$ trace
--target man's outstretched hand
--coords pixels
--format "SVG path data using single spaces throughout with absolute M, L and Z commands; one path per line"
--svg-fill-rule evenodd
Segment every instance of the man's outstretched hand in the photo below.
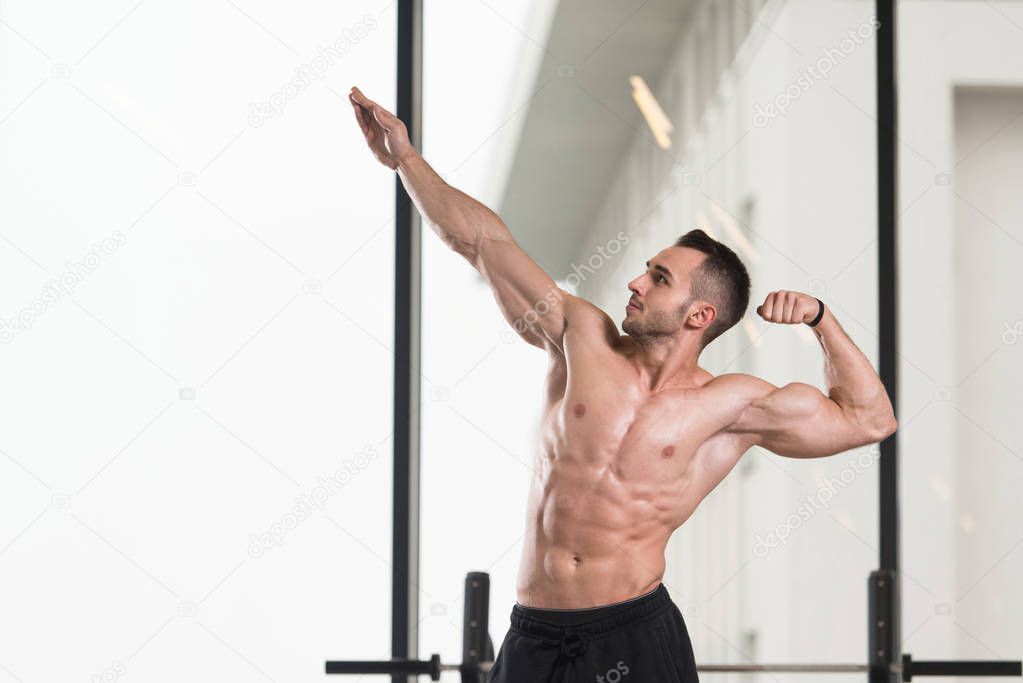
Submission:
M 765 321 L 784 324 L 811 323 L 819 312 L 819 304 L 815 297 L 798 292 L 781 290 L 769 293 L 762 305 L 755 310 Z
M 397 117 L 378 104 L 367 98 L 358 88 L 353 86 L 349 96 L 357 120 L 371 151 L 380 162 L 392 170 L 396 169 L 402 159 L 416 152 L 409 141 L 405 124 Z

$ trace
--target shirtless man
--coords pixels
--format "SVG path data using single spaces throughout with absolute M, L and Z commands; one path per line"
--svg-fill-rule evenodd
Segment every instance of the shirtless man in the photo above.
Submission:
M 662 585 L 667 540 L 753 445 L 786 457 L 807 458 L 828 456 L 885 439 L 897 429 L 893 408 L 877 373 L 822 303 L 811 295 L 788 291 L 771 292 L 756 310 L 765 321 L 783 324 L 811 324 L 824 353 L 829 395 L 798 381 L 779 387 L 747 374 L 731 373 L 714 376 L 697 365 L 699 354 L 709 343 L 741 319 L 749 302 L 750 277 L 734 251 L 695 229 L 649 259 L 645 271 L 627 285 L 631 291 L 620 335 L 615 322 L 596 306 L 561 289 L 517 244 L 504 222 L 488 208 L 444 182 L 410 144 L 404 124 L 354 87 L 349 98 L 370 150 L 380 162 L 396 172 L 427 224 L 487 279 L 503 315 L 526 342 L 547 352 L 548 368 L 540 440 L 527 507 L 526 533 L 510 627 L 490 674 L 491 682 L 570 681 L 698 681 L 691 642 L 681 614 Z

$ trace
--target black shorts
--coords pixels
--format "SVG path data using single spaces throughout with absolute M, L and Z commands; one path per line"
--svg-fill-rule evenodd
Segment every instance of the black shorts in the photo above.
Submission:
M 662 583 L 654 591 L 627 601 L 586 609 L 540 609 L 514 605 L 511 615 L 511 625 L 487 679 L 488 683 L 558 683 L 563 682 L 600 683 L 698 683 L 698 678 L 691 641 L 681 613 Z

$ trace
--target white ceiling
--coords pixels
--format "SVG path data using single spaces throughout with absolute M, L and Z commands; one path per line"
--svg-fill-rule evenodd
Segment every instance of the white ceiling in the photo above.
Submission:
M 555 9 L 538 67 L 531 65 L 534 73 L 511 87 L 524 93 L 520 101 L 528 102 L 522 130 L 511 153 L 498 212 L 513 231 L 517 241 L 555 277 L 562 273 L 576 254 L 579 242 L 613 179 L 617 164 L 638 134 L 653 138 L 633 100 L 628 77 L 636 73 L 644 78 L 656 95 L 659 76 L 675 48 L 683 25 L 696 0 L 560 0 Z M 570 65 L 571 73 L 564 66 L 558 76 L 558 65 Z

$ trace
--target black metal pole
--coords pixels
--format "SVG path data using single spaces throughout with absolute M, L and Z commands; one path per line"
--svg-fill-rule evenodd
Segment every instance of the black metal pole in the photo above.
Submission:
M 875 0 L 876 18 L 879 24 L 876 36 L 877 175 L 878 179 L 879 375 L 897 412 L 897 328 L 898 320 L 897 297 L 897 206 L 898 190 L 896 22 L 896 0 Z M 899 561 L 899 531 L 898 464 L 896 435 L 892 435 L 880 443 L 880 524 L 880 568 L 870 575 L 870 613 L 868 661 L 872 664 L 871 683 L 881 683 L 893 680 L 890 665 L 901 658 L 900 616 L 901 612 Z
M 443 669 L 439 655 L 433 654 L 430 660 L 420 661 L 416 660 L 372 661 L 327 661 L 325 674 L 360 675 L 391 674 L 393 678 L 403 679 L 409 676 L 429 675 L 433 681 L 439 680 Z
M 416 658 L 418 651 L 418 639 L 411 630 L 418 623 L 418 598 L 411 589 L 418 581 L 419 523 L 419 412 L 420 387 L 418 369 L 420 365 L 420 227 L 418 217 L 399 177 L 395 174 L 395 268 L 393 434 L 392 603 L 392 658 Z M 397 6 L 396 115 L 406 124 L 412 143 L 421 150 L 421 47 L 422 43 L 421 0 L 398 0 Z M 393 675 L 391 683 L 407 683 L 407 675 Z
M 489 600 L 490 588 L 489 575 L 484 572 L 469 572 L 465 578 L 463 624 L 462 628 L 463 638 L 461 676 L 462 683 L 478 683 L 482 680 L 479 667 L 480 663 L 488 660 L 491 654 L 487 652 L 489 620 Z
M 897 400 L 897 184 L 897 104 L 895 50 L 895 0 L 877 0 L 878 19 L 881 23 L 877 43 L 878 177 L 879 338 L 879 374 L 894 405 Z M 882 568 L 899 569 L 899 518 L 897 480 L 897 441 L 891 437 L 881 443 L 881 535 L 880 560 Z
M 1020 661 L 990 660 L 964 661 L 915 661 L 907 654 L 902 657 L 902 681 L 911 681 L 914 676 L 939 676 L 943 677 L 960 676 L 1009 676 L 1018 677 L 1023 675 L 1023 668 Z

